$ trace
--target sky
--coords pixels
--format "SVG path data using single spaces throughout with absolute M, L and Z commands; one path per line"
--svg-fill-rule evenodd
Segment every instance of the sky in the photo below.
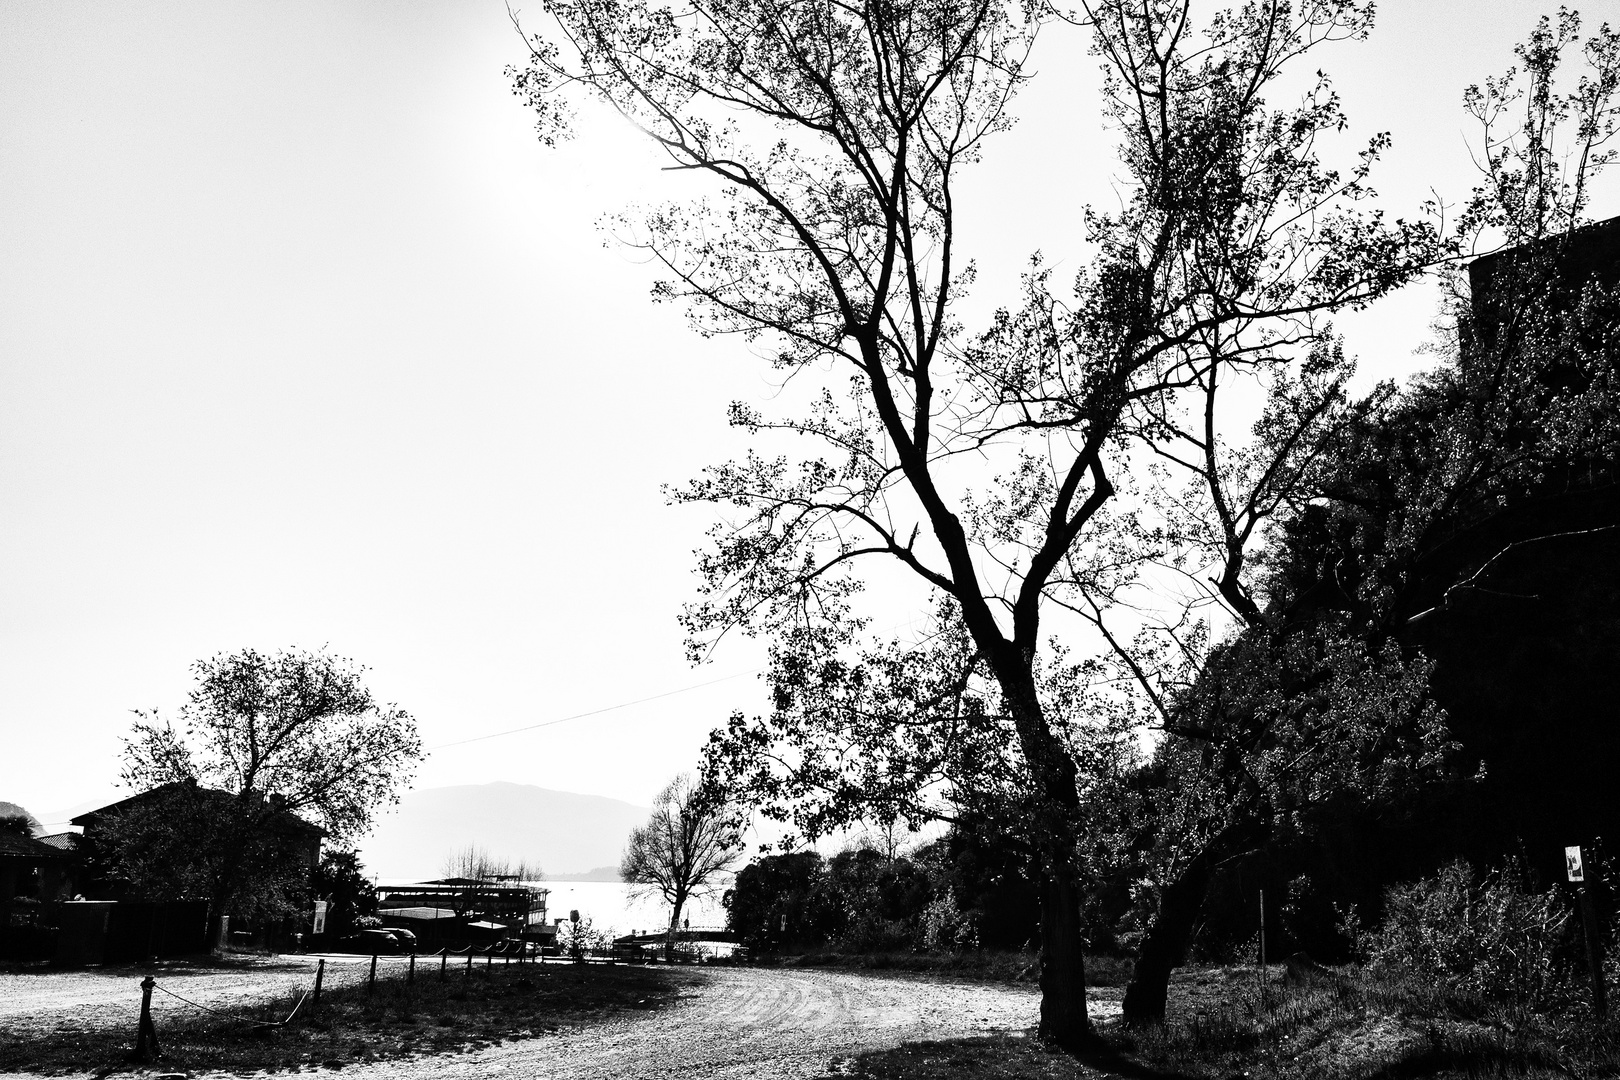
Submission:
M 695 594 L 692 551 L 702 544 L 708 511 L 668 506 L 661 491 L 741 449 L 724 420 L 731 399 L 767 404 L 777 389 L 746 347 L 697 337 L 677 309 L 648 301 L 653 272 L 603 234 L 603 216 L 680 193 L 636 135 L 612 116 L 584 110 L 575 141 L 545 149 L 503 72 L 525 55 L 500 0 L 266 3 L 5 1 L 0 7 L 0 796 L 42 814 L 117 796 L 119 747 L 137 708 L 174 713 L 189 691 L 194 660 L 243 648 L 326 648 L 364 664 L 373 693 L 412 712 L 431 753 L 415 775 L 418 787 L 505 780 L 647 803 L 733 709 L 761 710 L 758 644 L 729 641 L 701 668 L 686 664 L 677 614 Z M 1392 214 L 1408 214 L 1433 191 L 1455 205 L 1472 185 L 1461 89 L 1504 68 L 1544 7 L 1519 0 L 1407 0 L 1386 4 L 1371 40 L 1320 54 L 1345 100 L 1357 142 L 1387 129 L 1395 142 L 1373 179 Z M 1081 207 L 1112 201 L 1110 155 L 1096 114 L 1095 65 L 1073 30 L 1043 36 L 1014 130 L 992 143 L 961 196 L 962 241 L 981 268 L 970 312 L 1013 301 L 1018 272 L 1036 248 L 1061 267 L 1079 267 Z M 1368 378 L 1409 376 L 1435 306 L 1431 287 L 1418 285 L 1340 323 Z M 1620 0 L 1581 5 L 1589 23 L 1620 20 Z M 1592 209 L 1598 218 L 1620 212 L 1609 182 Z

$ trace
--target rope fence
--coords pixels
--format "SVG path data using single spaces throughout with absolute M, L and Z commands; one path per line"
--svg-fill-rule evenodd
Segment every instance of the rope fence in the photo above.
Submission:
M 313 1016 L 319 1013 L 323 991 L 363 989 L 364 998 L 372 997 L 379 982 L 410 987 L 419 979 L 445 980 L 491 975 L 496 968 L 526 967 L 547 962 L 524 947 L 503 948 L 499 943 L 482 949 L 470 945 L 460 949 L 444 949 L 431 953 L 357 955 L 352 962 L 329 963 L 326 957 L 319 958 L 309 985 L 293 991 L 299 996 L 284 1020 L 265 1020 L 192 1000 L 161 985 L 151 974 L 142 978 L 140 1013 L 132 1061 L 144 1063 L 162 1056 L 152 1007 L 154 990 L 183 1006 L 229 1021 L 257 1028 L 286 1028 L 301 1015 Z M 613 956 L 577 957 L 595 962 L 613 962 Z M 577 958 L 564 956 L 551 962 L 572 962 Z

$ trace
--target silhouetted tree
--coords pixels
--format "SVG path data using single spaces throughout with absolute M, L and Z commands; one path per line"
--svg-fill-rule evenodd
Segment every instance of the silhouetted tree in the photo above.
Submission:
M 742 850 L 739 832 L 731 820 L 730 809 L 717 793 L 684 773 L 670 782 L 657 796 L 648 822 L 632 831 L 620 863 L 620 878 L 634 889 L 654 890 L 672 907 L 665 947 L 666 957 L 672 957 L 675 938 L 687 900 L 713 891 Z

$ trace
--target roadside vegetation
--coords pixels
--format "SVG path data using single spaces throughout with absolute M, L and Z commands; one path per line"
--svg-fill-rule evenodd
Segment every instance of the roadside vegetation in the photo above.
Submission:
M 130 1061 L 135 1026 L 133 1014 L 114 1023 L 66 1025 L 55 1015 L 30 1024 L 10 1022 L 0 1034 L 0 1071 L 57 1074 L 95 1072 L 99 1075 L 156 1066 L 167 1072 L 199 1070 L 294 1070 L 471 1050 L 509 1040 L 527 1038 L 630 1011 L 653 1010 L 673 999 L 694 975 L 678 969 L 596 965 L 553 964 L 481 969 L 444 980 L 419 975 L 410 985 L 399 979 L 380 980 L 369 995 L 363 983 L 325 990 L 318 1009 L 307 1001 L 290 1023 L 280 1026 L 298 1004 L 298 993 L 230 1008 L 228 1017 L 193 1009 L 158 1019 L 161 1058 L 145 1067 Z
M 1580 934 L 1555 890 L 1536 891 L 1516 866 L 1482 876 L 1460 861 L 1428 878 L 1390 890 L 1381 926 L 1354 936 L 1364 962 L 1329 969 L 1297 954 L 1284 964 L 1201 966 L 1180 969 L 1171 976 L 1164 1019 L 1158 1023 L 1103 1022 L 1097 1045 L 1076 1055 L 1062 1054 L 1036 1040 L 1011 1036 L 919 1043 L 861 1057 L 853 1066 L 856 1076 L 919 1080 L 968 1074 L 997 1077 L 1091 1077 L 1097 1068 L 1129 1076 L 1165 1076 L 1205 1080 L 1241 1076 L 1259 1080 L 1367 1080 L 1398 1077 L 1599 1077 L 1620 1075 L 1620 1023 L 1595 1017 Z
M 1347 969 L 1328 978 L 1300 983 L 1274 982 L 1262 992 L 1255 968 L 1182 969 L 1172 978 L 1167 1022 L 1138 1030 L 1105 1023 L 1100 1047 L 1077 1055 L 1062 1053 L 1034 1039 L 1011 1035 L 911 1044 L 857 1058 L 852 1075 L 887 1080 L 930 1080 L 967 1075 L 1004 1078 L 1094 1078 L 1098 1069 L 1120 1075 L 1208 1080 L 1239 1076 L 1255 1080 L 1364 1080 L 1400 1077 L 1598 1077 L 1620 1075 L 1620 1027 L 1594 1025 L 1589 1016 L 1536 1016 L 1422 980 L 1386 978 L 1365 969 Z M 1273 981 L 1284 976 L 1280 964 L 1269 971 Z

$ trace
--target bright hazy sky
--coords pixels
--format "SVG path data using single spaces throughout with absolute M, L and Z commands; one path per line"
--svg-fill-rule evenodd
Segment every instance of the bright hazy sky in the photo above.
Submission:
M 722 681 L 535 731 L 436 750 L 418 772 L 419 786 L 507 780 L 646 803 L 733 708 L 759 709 L 758 649 L 739 642 L 696 671 L 685 665 L 676 614 L 693 592 L 691 550 L 701 542 L 705 511 L 667 508 L 659 491 L 736 449 L 723 420 L 729 399 L 768 400 L 767 374 L 739 345 L 699 340 L 675 310 L 648 302 L 651 275 L 597 229 L 603 215 L 674 191 L 619 121 L 586 112 L 579 140 L 546 151 L 502 73 L 524 55 L 500 0 L 282 3 L 3 1 L 0 5 L 0 796 L 43 814 L 116 794 L 118 744 L 136 707 L 175 710 L 187 694 L 194 659 L 243 647 L 324 646 L 367 664 L 373 691 L 413 712 L 430 747 Z M 1513 0 L 1391 0 L 1371 41 L 1320 54 L 1346 100 L 1356 140 L 1389 129 L 1396 144 L 1374 179 L 1393 214 L 1409 214 L 1432 187 L 1456 203 L 1472 184 L 1460 91 L 1504 67 L 1544 6 Z M 1007 302 L 1031 250 L 1074 268 L 1080 205 L 1110 202 L 1108 149 L 1097 128 L 1093 62 L 1071 30 L 1045 36 L 1016 130 L 991 144 L 963 199 L 964 240 L 981 264 L 976 306 Z M 1398 377 L 1417 369 L 1433 295 L 1420 286 L 1344 323 L 1368 373 Z M 1612 1 L 1581 5 L 1590 25 L 1620 16 Z

